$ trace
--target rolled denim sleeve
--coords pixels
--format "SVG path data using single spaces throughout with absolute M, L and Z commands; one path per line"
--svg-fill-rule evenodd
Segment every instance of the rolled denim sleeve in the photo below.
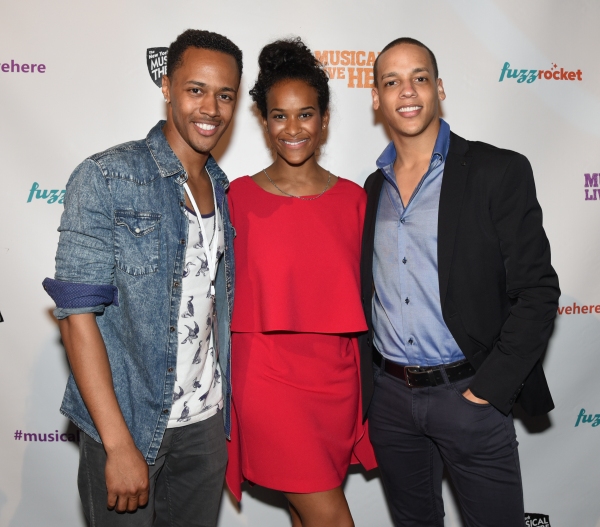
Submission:
M 72 314 L 89 313 L 102 313 L 107 305 L 118 305 L 118 291 L 114 284 L 114 270 L 115 266 L 113 234 L 112 200 L 108 183 L 99 165 L 91 159 L 86 159 L 72 174 L 67 185 L 63 211 L 59 229 L 60 235 L 56 258 L 55 280 L 47 278 L 42 285 L 55 302 L 57 307 L 53 314 L 60 319 Z

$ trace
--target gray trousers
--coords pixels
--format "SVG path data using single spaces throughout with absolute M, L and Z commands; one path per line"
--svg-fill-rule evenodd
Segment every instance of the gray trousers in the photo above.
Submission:
M 381 472 L 383 485 L 395 527 L 444 527 L 444 511 L 442 497 L 442 479 L 444 465 L 453 483 L 466 527 L 521 527 L 525 526 L 522 486 L 515 431 L 512 416 L 505 416 L 489 404 L 481 405 L 469 401 L 462 396 L 472 379 L 464 379 L 451 384 L 443 371 L 445 384 L 433 387 L 410 388 L 401 380 L 384 373 L 375 366 L 375 391 L 369 410 L 369 432 Z
M 148 504 L 132 513 L 118 513 L 107 508 L 107 491 L 104 474 L 106 461 L 106 454 L 102 445 L 82 432 L 80 440 L 80 460 L 78 476 L 78 487 L 85 515 L 91 527 L 165 527 L 169 526 L 204 527 L 216 527 L 227 461 L 227 453 L 221 412 L 210 418 L 191 425 L 166 430 L 155 464 L 149 467 L 150 492 Z

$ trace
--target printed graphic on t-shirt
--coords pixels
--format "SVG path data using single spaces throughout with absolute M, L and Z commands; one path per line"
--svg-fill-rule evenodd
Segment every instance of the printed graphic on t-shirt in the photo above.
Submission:
M 224 244 L 223 232 L 220 214 L 216 211 L 213 215 L 202 218 L 208 242 L 203 237 L 195 214 L 186 210 L 188 221 L 188 241 L 182 283 L 182 298 L 179 316 L 178 329 L 179 342 L 177 360 L 176 379 L 173 395 L 173 404 L 168 427 L 184 426 L 210 417 L 222 408 L 221 372 L 218 364 L 212 331 L 213 327 L 214 303 L 211 294 L 208 261 L 210 249 L 217 243 L 217 261 L 222 256 Z

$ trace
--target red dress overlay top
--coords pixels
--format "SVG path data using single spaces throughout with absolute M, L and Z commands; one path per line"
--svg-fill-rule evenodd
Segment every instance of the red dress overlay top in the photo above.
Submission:
M 245 480 L 281 491 L 305 493 L 329 490 L 342 484 L 350 463 L 361 462 L 367 470 L 376 466 L 366 427 L 361 421 L 359 352 L 355 334 L 367 330 L 360 298 L 359 265 L 366 196 L 361 186 L 341 178 L 318 199 L 307 201 L 268 193 L 247 176 L 231 182 L 228 196 L 232 222 L 236 232 L 234 243 L 236 266 L 235 300 L 232 322 L 232 437 L 228 444 L 229 456 L 227 483 L 237 499 L 241 499 L 241 483 Z
M 360 296 L 360 277 L 359 268 L 362 230 L 366 205 L 366 195 L 363 189 L 349 180 L 341 179 L 321 197 L 311 202 L 268 193 L 247 176 L 231 182 L 229 194 L 231 216 L 237 234 L 234 243 L 236 262 L 235 302 L 231 330 L 235 332 L 258 332 L 281 331 L 339 334 L 367 331 Z

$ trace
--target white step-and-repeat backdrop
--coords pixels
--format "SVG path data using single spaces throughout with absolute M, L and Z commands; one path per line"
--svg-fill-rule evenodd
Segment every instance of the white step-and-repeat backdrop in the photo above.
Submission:
M 214 154 L 231 179 L 257 171 L 270 163 L 270 154 L 247 92 L 257 74 L 257 55 L 264 44 L 279 37 L 299 35 L 328 66 L 333 92 L 331 130 L 320 160 L 327 169 L 362 184 L 388 140 L 380 119 L 371 111 L 371 65 L 379 49 L 398 36 L 410 36 L 425 42 L 436 54 L 447 94 L 443 114 L 456 134 L 525 153 L 532 164 L 563 295 L 545 366 L 557 407 L 547 418 L 530 419 L 517 414 L 526 508 L 531 526 L 600 527 L 600 388 L 598 383 L 600 328 L 600 249 L 596 227 L 600 222 L 600 68 L 597 30 L 600 19 L 600 3 L 593 0 L 432 0 L 417 2 L 404 0 L 279 2 L 270 0 L 212 2 L 197 0 L 66 1 L 25 0 L 3 3 L 0 21 L 0 270 L 1 351 L 0 398 L 3 402 L 0 424 L 0 526 L 84 526 L 76 489 L 77 435 L 58 411 L 68 370 L 50 300 L 40 285 L 45 276 L 52 276 L 65 184 L 72 169 L 87 156 L 123 141 L 141 138 L 166 113 L 161 93 L 153 81 L 164 72 L 160 49 L 149 58 L 148 49 L 165 47 L 189 26 L 224 33 L 244 51 L 245 69 L 235 122 Z M 284 500 L 275 493 L 256 488 L 245 491 L 241 509 L 225 494 L 219 526 L 280 526 L 288 523 Z M 391 527 L 378 476 L 353 470 L 344 485 L 357 527 Z M 449 486 L 445 486 L 447 527 L 462 525 Z

